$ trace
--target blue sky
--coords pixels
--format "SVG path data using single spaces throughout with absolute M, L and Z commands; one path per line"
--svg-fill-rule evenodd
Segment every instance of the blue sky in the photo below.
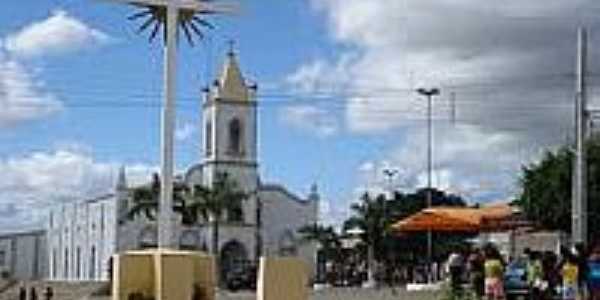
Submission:
M 407 1 L 311 0 L 240 1 L 240 13 L 210 19 L 216 26 L 196 48 L 181 42 L 179 57 L 176 162 L 180 171 L 200 160 L 200 89 L 218 74 L 229 40 L 233 39 L 245 77 L 259 85 L 260 135 L 260 166 L 264 179 L 281 183 L 303 196 L 313 182 L 317 182 L 324 196 L 323 219 L 337 222 L 348 213 L 345 208 L 364 189 L 380 191 L 388 186 L 380 172 L 387 167 L 400 170 L 393 187 L 409 191 L 425 185 L 425 103 L 413 90 L 421 85 L 441 86 L 443 93 L 434 103 L 434 184 L 448 191 L 462 195 L 470 201 L 505 201 L 516 194 L 519 165 L 536 160 L 542 150 L 565 142 L 570 134 L 572 78 L 560 74 L 572 73 L 574 57 L 574 29 L 582 23 L 594 29 L 598 23 L 585 14 L 596 9 L 593 1 L 532 1 L 526 6 L 510 0 L 489 6 L 470 0 L 453 3 L 441 0 Z M 159 42 L 147 43 L 147 34 L 135 34 L 138 23 L 125 20 L 135 9 L 102 1 L 27 1 L 7 2 L 0 15 L 0 105 L 9 108 L 0 114 L 0 170 L 8 178 L 0 187 L 0 230 L 38 224 L 42 210 L 60 201 L 109 189 L 117 166 L 127 165 L 133 182 L 141 182 L 158 164 L 160 95 L 162 84 L 162 50 Z M 456 122 L 450 122 L 450 94 L 456 95 Z

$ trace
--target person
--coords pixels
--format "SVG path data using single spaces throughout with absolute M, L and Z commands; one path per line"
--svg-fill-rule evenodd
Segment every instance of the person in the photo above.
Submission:
M 36 300 L 38 299 L 37 294 L 35 287 L 32 286 L 30 289 L 30 300 Z
M 485 279 L 484 272 L 484 259 L 480 249 L 475 248 L 468 258 L 468 263 L 469 273 L 471 285 L 477 299 L 482 299 L 484 292 L 484 283 Z
M 44 295 L 45 300 L 52 300 L 54 294 L 53 291 L 52 287 L 48 286 L 47 285 Z
M 587 294 L 586 288 L 587 290 L 587 273 L 588 275 L 587 264 L 588 252 L 586 248 L 583 243 L 576 243 L 574 247 L 574 252 L 573 250 L 575 260 L 578 267 L 578 275 L 577 279 L 579 298 L 584 299 Z
M 456 291 L 460 290 L 461 284 L 461 276 L 463 272 L 463 265 L 464 261 L 460 251 L 456 251 L 451 253 L 448 259 L 448 267 L 451 279 L 451 284 L 452 290 L 456 292 Z
M 561 269 L 562 281 L 563 288 L 562 289 L 562 300 L 576 300 L 578 293 L 578 281 L 579 277 L 578 262 L 576 257 L 572 254 L 566 256 L 566 260 Z
M 588 266 L 587 271 L 588 271 L 587 278 L 587 285 L 589 294 L 591 300 L 600 300 L 600 244 L 593 249 L 588 258 L 587 265 Z
M 531 299 L 536 300 L 541 299 L 541 295 L 543 284 L 542 280 L 543 275 L 542 264 L 538 252 L 532 251 L 531 252 L 528 248 L 525 252 L 528 258 L 526 268 L 526 273 L 527 283 L 530 290 Z
M 19 300 L 26 300 L 26 288 L 22 283 L 19 288 Z
M 505 296 L 504 291 L 503 283 L 504 267 L 501 256 L 498 250 L 492 245 L 486 246 L 485 257 L 484 269 L 485 275 L 485 293 L 488 300 L 493 300 L 504 299 Z

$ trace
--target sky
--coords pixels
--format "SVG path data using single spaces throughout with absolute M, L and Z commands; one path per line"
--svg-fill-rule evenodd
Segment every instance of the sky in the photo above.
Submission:
M 231 39 L 246 79 L 259 85 L 259 165 L 263 181 L 285 184 L 294 194 L 307 195 L 310 185 L 316 182 L 322 195 L 321 218 L 326 223 L 338 223 L 349 214 L 347 207 L 364 191 L 380 192 L 392 188 L 407 192 L 426 186 L 427 171 L 426 100 L 414 91 L 420 87 L 438 87 L 443 92 L 433 99 L 433 185 L 463 197 L 470 203 L 508 201 L 517 194 L 520 166 L 537 161 L 544 151 L 572 141 L 577 27 L 586 26 L 590 32 L 590 102 L 594 106 L 598 55 L 597 20 L 600 4 L 582 0 L 507 0 L 488 2 L 473 0 L 302 0 L 238 0 L 239 10 L 235 14 L 208 18 L 217 28 L 207 31 L 204 40 L 193 47 L 181 40 L 178 56 L 177 95 L 176 165 L 179 172 L 200 161 L 201 89 L 217 75 Z M 126 20 L 137 9 L 108 1 L 28 0 L 7 2 L 0 14 L 0 174 L 0 232 L 41 227 L 48 207 L 109 192 L 114 185 L 118 168 L 125 165 L 131 186 L 145 182 L 159 166 L 159 138 L 162 79 L 162 47 L 159 39 L 148 43 L 148 32 L 136 33 L 140 22 Z M 393 179 L 384 178 L 383 169 L 399 170 Z

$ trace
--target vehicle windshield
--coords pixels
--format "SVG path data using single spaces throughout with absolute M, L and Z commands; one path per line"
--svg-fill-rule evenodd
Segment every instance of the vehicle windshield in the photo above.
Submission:
M 520 277 L 525 275 L 526 273 L 526 264 L 522 261 L 518 261 L 512 263 L 508 265 L 505 274 L 505 276 L 510 277 Z

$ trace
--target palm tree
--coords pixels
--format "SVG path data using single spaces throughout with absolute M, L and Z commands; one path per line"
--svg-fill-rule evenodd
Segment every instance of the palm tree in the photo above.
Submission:
M 247 194 L 241 191 L 234 180 L 230 179 L 228 173 L 217 173 L 213 186 L 209 188 L 204 186 L 198 185 L 194 187 L 186 200 L 188 210 L 191 214 L 196 216 L 201 215 L 205 222 L 213 222 L 212 252 L 218 260 L 219 250 L 219 228 L 224 216 L 226 213 L 231 221 L 242 221 L 241 209 L 242 201 L 247 198 Z
M 368 193 L 364 193 L 361 197 L 359 203 L 355 203 L 351 205 L 351 209 L 355 214 L 344 223 L 344 229 L 356 228 L 360 228 L 363 233 L 361 238 L 367 247 L 367 263 L 369 283 L 373 283 L 375 254 L 375 249 L 383 249 L 381 246 L 385 237 L 386 225 L 385 214 L 384 209 L 386 205 L 385 203 L 386 199 L 384 195 L 379 195 L 373 200 Z M 384 258 L 381 252 L 379 257 Z
M 323 250 L 324 255 L 328 258 L 332 256 L 341 245 L 340 236 L 337 234 L 332 226 L 326 226 L 320 225 L 315 223 L 314 225 L 307 225 L 298 229 L 298 233 L 301 235 L 302 240 L 309 241 L 314 241 L 318 242 Z
M 156 213 L 159 207 L 160 187 L 160 179 L 158 174 L 154 172 L 150 185 L 141 186 L 134 189 L 132 193 L 133 206 L 128 210 L 127 219 L 131 220 L 142 214 L 146 216 L 146 218 L 152 221 L 156 221 Z M 190 190 L 184 183 L 176 182 L 173 189 L 173 211 L 181 215 L 181 221 L 183 225 L 191 226 L 197 223 L 197 215 L 190 210 L 187 204 L 189 196 Z

